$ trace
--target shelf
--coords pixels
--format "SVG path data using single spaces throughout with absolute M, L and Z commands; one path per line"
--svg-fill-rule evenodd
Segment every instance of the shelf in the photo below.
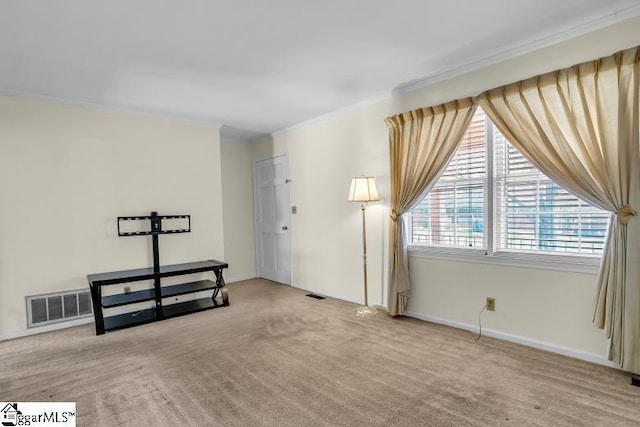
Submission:
M 204 298 L 202 299 L 192 300 L 174 304 L 167 305 L 163 306 L 163 310 L 164 318 L 168 318 L 175 317 L 199 311 L 206 310 L 222 306 L 219 304 L 215 304 L 211 298 Z
M 213 260 L 193 262 L 188 263 L 160 266 L 157 272 L 153 267 L 119 271 L 86 275 L 91 286 L 99 286 L 138 281 L 196 273 L 200 272 L 221 270 L 228 267 L 229 264 Z
M 112 316 L 104 317 L 104 331 L 111 331 L 153 322 L 161 319 L 156 317 L 156 308 L 150 308 L 144 310 L 116 315 Z M 163 315 L 162 319 L 166 319 L 215 308 L 223 306 L 221 304 L 217 304 L 210 298 L 204 298 L 202 299 L 192 300 L 163 306 Z
M 139 325 L 152 322 L 156 320 L 155 312 L 155 308 L 149 308 L 141 311 L 121 314 L 112 316 L 104 317 L 104 330 L 107 331 L 125 328 L 127 327 Z
M 211 289 L 218 287 L 214 281 L 208 280 L 201 280 L 199 281 L 182 284 L 167 286 L 162 287 L 161 294 L 162 298 L 170 297 L 185 294 L 191 293 L 198 292 Z
M 153 300 L 155 297 L 155 289 L 145 289 L 147 290 L 136 291 L 128 293 L 120 294 L 116 294 L 108 296 L 104 296 L 102 299 L 102 308 L 110 308 L 135 303 Z
M 128 293 L 111 295 L 102 297 L 102 308 L 112 308 L 130 304 L 148 301 L 155 299 L 155 289 L 147 289 Z M 162 296 L 163 298 L 176 296 L 191 293 L 214 289 L 218 287 L 214 281 L 210 280 L 202 280 L 198 281 L 162 287 Z

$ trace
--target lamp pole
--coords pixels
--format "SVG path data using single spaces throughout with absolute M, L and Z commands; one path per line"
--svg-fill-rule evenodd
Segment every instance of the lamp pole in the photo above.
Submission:
M 364 306 L 368 308 L 368 289 L 367 266 L 367 256 L 366 233 L 366 212 L 365 214 L 367 202 L 362 202 L 361 206 L 362 216 L 362 226 L 363 234 L 362 232 L 363 248 L 363 262 L 364 284 Z

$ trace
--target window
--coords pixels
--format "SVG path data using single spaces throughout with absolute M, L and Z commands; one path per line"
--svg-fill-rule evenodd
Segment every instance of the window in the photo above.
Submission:
M 494 132 L 494 148 L 496 211 L 496 246 L 498 250 L 540 251 L 585 254 L 601 254 L 607 229 L 609 214 L 574 196 L 552 181 L 538 170 L 500 134 L 497 128 Z
M 602 252 L 610 214 L 571 194 L 556 184 L 538 170 L 504 138 L 479 108 L 475 114 L 460 145 L 451 161 L 433 188 L 408 216 L 410 241 L 416 247 L 475 249 L 484 255 L 515 254 L 548 255 L 599 256 Z
M 484 232 L 486 171 L 485 119 L 483 114 L 476 113 L 460 145 L 449 164 L 434 187 L 418 206 L 414 208 L 410 217 L 411 225 L 412 243 L 439 246 L 450 246 L 483 248 L 485 244 Z

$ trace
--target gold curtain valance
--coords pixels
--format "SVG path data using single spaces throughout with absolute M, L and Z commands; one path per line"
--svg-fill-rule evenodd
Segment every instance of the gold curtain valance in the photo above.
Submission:
M 640 46 L 620 51 L 610 56 L 574 65 L 563 69 L 550 72 L 522 80 L 496 88 L 488 90 L 474 97 L 475 100 L 499 95 L 504 97 L 511 96 L 516 96 L 525 91 L 533 89 L 554 86 L 572 77 L 580 79 L 584 79 L 592 75 L 594 79 L 601 73 L 618 69 L 624 65 L 631 65 L 640 63 Z
M 585 76 L 591 74 L 596 75 L 603 71 L 617 68 L 625 64 L 631 65 L 640 63 L 640 46 L 620 51 L 610 56 L 577 64 L 567 68 L 550 72 L 485 91 L 475 96 L 447 102 L 439 105 L 421 108 L 397 114 L 384 120 L 388 128 L 397 128 L 406 123 L 419 119 L 447 112 L 469 107 L 476 104 L 482 98 L 491 95 L 501 94 L 505 96 L 519 93 L 524 89 L 554 85 L 558 83 L 558 79 L 573 73 L 579 76 Z
M 388 128 L 398 128 L 407 123 L 417 120 L 449 112 L 458 111 L 464 109 L 473 107 L 475 105 L 475 101 L 472 97 L 456 100 L 435 106 L 421 108 L 414 110 L 394 115 L 385 119 L 385 122 Z

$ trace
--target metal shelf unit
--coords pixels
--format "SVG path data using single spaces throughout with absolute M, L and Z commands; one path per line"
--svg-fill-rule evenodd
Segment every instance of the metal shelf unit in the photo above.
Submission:
M 159 263 L 159 254 L 158 235 L 189 232 L 191 227 L 189 215 L 175 215 L 159 216 L 155 211 L 149 216 L 140 216 L 118 217 L 118 236 L 151 235 L 153 240 L 153 267 L 86 275 L 91 292 L 95 320 L 96 334 L 100 335 L 110 331 L 166 319 L 191 313 L 230 305 L 223 275 L 223 269 L 228 268 L 228 263 L 214 260 L 209 260 L 162 266 Z M 146 289 L 102 296 L 102 287 L 146 280 L 153 280 L 154 285 L 152 289 Z M 215 280 L 201 280 L 178 284 L 163 286 L 160 279 L 197 273 L 214 272 Z M 104 309 L 127 306 L 148 301 L 155 301 L 155 307 L 112 315 L 105 315 Z M 120 221 L 134 221 L 147 220 L 151 222 L 150 231 L 125 232 L 120 229 Z M 210 290 L 213 295 L 209 298 L 202 298 L 170 304 L 165 303 L 163 299 L 193 293 Z M 189 225 L 187 229 L 163 230 L 162 219 L 186 219 Z

